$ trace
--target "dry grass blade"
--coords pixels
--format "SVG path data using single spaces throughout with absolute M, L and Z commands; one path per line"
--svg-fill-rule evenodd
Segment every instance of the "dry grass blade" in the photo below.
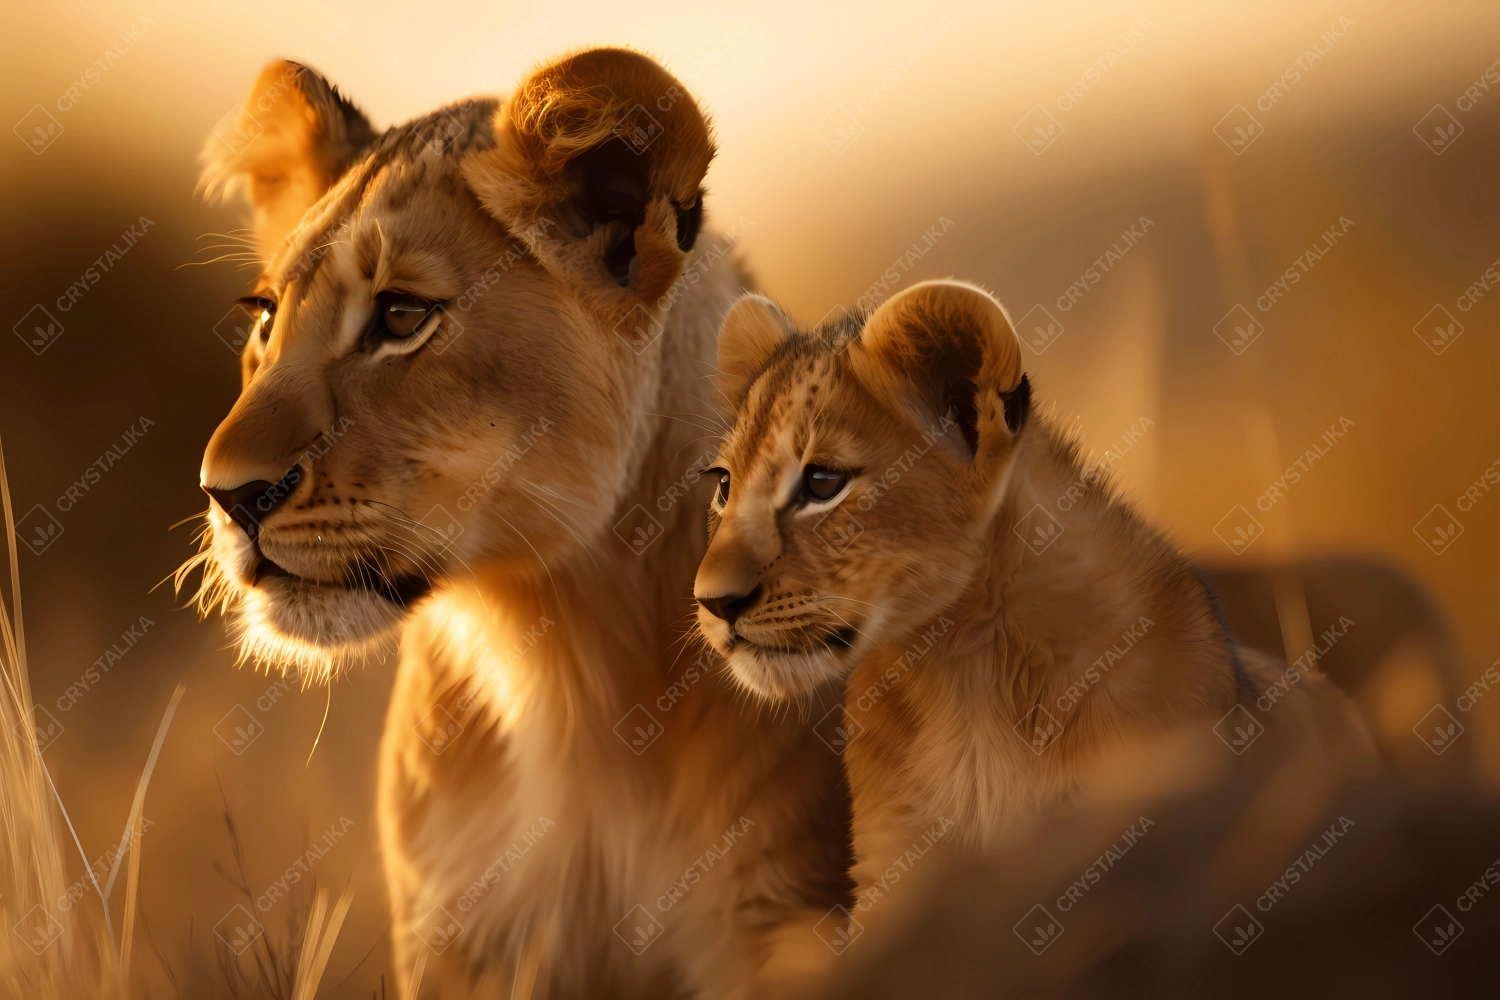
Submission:
M 327 889 L 318 889 L 304 929 L 304 935 L 294 980 L 294 998 L 300 1000 L 303 985 L 311 979 L 312 969 L 316 959 L 317 946 L 321 937 L 324 915 L 327 909 L 328 897 Z
M 417 1000 L 419 994 L 428 954 L 425 948 L 418 952 L 411 978 L 406 991 L 404 1000 Z
M 320 930 L 315 919 L 310 919 L 307 927 L 293 1000 L 313 1000 L 324 973 L 336 940 L 353 898 L 353 888 L 346 888 L 328 918 L 326 925 Z M 320 917 L 323 905 L 326 901 L 326 891 L 320 889 L 313 913 Z
M 185 686 L 179 682 L 161 721 L 145 766 L 137 786 L 124 832 L 104 890 L 106 903 L 111 894 L 123 855 L 130 843 L 135 826 L 139 820 L 147 788 L 173 717 L 185 691 Z
M 138 842 L 131 851 L 127 875 L 125 908 L 122 920 L 122 935 L 119 964 L 123 974 L 127 975 L 131 965 L 131 958 L 139 883 L 140 859 L 141 851 Z
M 107 908 L 121 860 L 128 850 L 130 860 L 127 877 L 126 901 L 122 921 L 121 943 L 119 951 L 119 968 L 121 977 L 128 977 L 135 919 L 135 904 L 138 889 L 140 848 L 137 828 L 140 821 L 145 795 L 169 727 L 185 691 L 185 686 L 179 682 L 164 714 L 137 787 L 125 828 L 103 894 Z M 128 983 L 122 981 L 121 994 L 128 994 Z
M 0 506 L 3 510 L 10 585 L 9 606 L 0 600 L 0 821 L 4 844 L 0 851 L 0 927 L 15 929 L 0 937 L 0 996 L 45 1000 L 79 997 L 107 998 L 120 995 L 122 979 L 100 887 L 40 752 L 29 680 L 19 574 L 19 553 L 3 452 L 0 447 Z M 64 909 L 56 904 L 69 894 L 63 857 L 66 841 L 59 817 L 65 824 L 101 903 L 101 910 L 74 904 Z

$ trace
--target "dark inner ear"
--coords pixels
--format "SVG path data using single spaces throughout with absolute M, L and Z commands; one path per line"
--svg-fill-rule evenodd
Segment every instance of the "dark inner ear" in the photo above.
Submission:
M 1010 392 L 1000 394 L 1004 405 L 1004 414 L 1007 427 L 1013 435 L 1018 433 L 1024 425 L 1029 414 L 1030 394 L 1029 376 L 1024 372 L 1016 388 Z
M 970 379 L 960 379 L 949 383 L 945 388 L 943 403 L 940 413 L 952 413 L 972 454 L 978 454 L 978 432 L 977 427 L 978 415 L 975 401 L 976 389 L 975 383 Z
M 620 142 L 611 141 L 580 155 L 571 163 L 579 188 L 578 211 L 588 229 L 610 226 L 612 239 L 604 258 L 606 269 L 619 284 L 628 285 L 633 278 L 636 260 L 635 231 L 644 221 L 649 181 L 649 154 L 637 155 Z
M 983 358 L 977 337 L 943 337 L 934 345 L 936 356 L 931 363 L 935 386 L 941 390 L 937 412 L 940 416 L 951 412 L 962 433 L 972 456 L 978 452 L 978 435 L 977 388 L 974 378 L 982 366 Z
M 674 205 L 677 209 L 677 244 L 684 253 L 690 251 L 694 245 L 702 224 L 703 214 L 703 196 L 701 191 L 687 208 Z

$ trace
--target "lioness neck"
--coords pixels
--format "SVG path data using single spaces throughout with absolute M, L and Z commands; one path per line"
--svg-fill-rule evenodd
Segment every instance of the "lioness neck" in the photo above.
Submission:
M 855 804 L 857 849 L 862 865 L 898 848 L 911 836 L 952 821 L 959 839 L 975 845 L 990 843 L 1019 819 L 1072 794 L 1086 761 L 1117 740 L 1212 709 L 1227 710 L 1236 696 L 1236 670 L 1226 631 L 1190 563 L 1084 467 L 1076 448 L 1040 420 L 1025 430 L 1004 499 L 980 541 L 977 567 L 968 587 L 931 622 L 864 659 L 851 676 L 846 703 L 853 720 L 869 731 L 852 740 L 846 757 Z

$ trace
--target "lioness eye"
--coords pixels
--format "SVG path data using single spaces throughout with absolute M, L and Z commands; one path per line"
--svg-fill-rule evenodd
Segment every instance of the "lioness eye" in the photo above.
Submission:
M 383 292 L 376 298 L 375 332 L 383 336 L 395 339 L 409 338 L 421 329 L 437 304 L 407 293 Z
M 722 509 L 728 502 L 730 491 L 730 472 L 721 468 L 708 469 L 708 475 L 718 477 L 716 491 L 712 501 L 715 507 Z
M 804 491 L 808 497 L 817 501 L 826 501 L 837 495 L 843 488 L 849 478 L 849 472 L 813 465 L 809 465 L 804 471 Z
M 236 304 L 253 319 L 259 322 L 259 335 L 262 342 L 267 341 L 274 321 L 276 306 L 275 300 L 262 296 L 251 296 L 236 300 Z

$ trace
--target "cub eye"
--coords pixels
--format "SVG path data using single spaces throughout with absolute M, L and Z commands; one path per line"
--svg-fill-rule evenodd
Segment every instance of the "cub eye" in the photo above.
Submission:
M 727 470 L 720 468 L 712 468 L 706 471 L 708 476 L 717 476 L 717 487 L 712 502 L 715 508 L 722 510 L 727 504 L 730 493 L 731 479 L 730 474 Z
M 838 470 L 810 464 L 804 471 L 803 488 L 804 499 L 811 499 L 818 502 L 825 502 L 838 495 L 850 478 L 850 474 L 844 470 Z
M 235 304 L 254 320 L 259 323 L 259 337 L 262 343 L 268 341 L 275 315 L 277 304 L 275 300 L 262 296 L 251 296 L 235 300 Z
M 377 295 L 375 312 L 372 322 L 372 332 L 375 336 L 397 340 L 409 338 L 420 330 L 440 304 L 407 293 L 386 291 Z

